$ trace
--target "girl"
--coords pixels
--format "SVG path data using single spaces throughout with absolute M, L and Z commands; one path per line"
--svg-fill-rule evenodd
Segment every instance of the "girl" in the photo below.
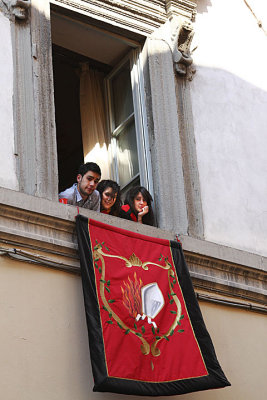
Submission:
M 97 190 L 100 194 L 100 212 L 111 215 L 116 216 L 119 214 L 121 205 L 120 191 L 120 187 L 115 181 L 109 180 L 101 180 L 97 187 Z
M 153 211 L 151 206 L 151 202 L 153 201 L 152 197 L 148 191 L 142 186 L 138 186 L 132 188 L 127 192 L 124 204 L 121 208 L 119 215 L 119 217 L 141 223 L 154 226 L 154 218 Z

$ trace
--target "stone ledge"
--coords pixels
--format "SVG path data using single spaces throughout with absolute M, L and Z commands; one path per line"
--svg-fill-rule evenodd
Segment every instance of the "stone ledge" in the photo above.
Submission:
M 53 8 L 60 7 L 65 11 L 75 12 L 100 21 L 121 27 L 122 28 L 133 31 L 146 36 L 152 33 L 170 18 L 177 16 L 182 16 L 189 20 L 193 20 L 196 12 L 196 2 L 188 0 L 116 0 L 118 1 L 110 0 L 49 0 Z
M 74 221 L 77 214 L 77 208 L 48 200 L 32 196 L 0 187 L 0 246 L 9 250 L 5 252 L 11 256 L 10 248 L 21 250 L 22 260 L 27 261 L 27 255 L 32 258 L 30 262 L 71 272 L 79 271 L 79 261 L 77 257 L 77 245 Z M 259 255 L 182 235 L 181 239 L 186 259 L 195 288 L 204 289 L 210 292 L 221 294 L 256 302 L 260 304 L 267 304 L 267 258 Z M 135 232 L 172 241 L 175 237 L 174 233 L 124 220 L 84 209 L 79 209 L 81 214 L 93 219 Z M 26 252 L 26 257 L 22 255 Z
M 220 260 L 202 255 L 198 255 L 185 251 L 185 256 L 193 282 L 195 289 L 202 289 L 219 294 L 246 300 L 251 301 L 257 301 L 258 303 L 267 305 L 267 275 L 264 271 L 249 267 L 228 262 L 224 260 Z
M 118 25 L 118 26 L 146 35 L 151 33 L 163 23 L 167 20 L 164 1 L 160 4 L 157 2 L 141 0 L 138 1 L 122 0 L 115 1 L 109 0 L 49 0 L 52 5 L 64 7 L 66 9 L 83 14 L 91 18 L 92 17 L 101 21 Z
M 213 258 L 224 260 L 233 263 L 240 264 L 245 266 L 262 270 L 267 272 L 267 257 L 257 254 L 223 245 L 213 242 L 202 240 L 197 239 L 187 236 L 182 235 L 181 240 L 183 244 L 183 248 L 193 253 L 200 254 L 204 254 Z

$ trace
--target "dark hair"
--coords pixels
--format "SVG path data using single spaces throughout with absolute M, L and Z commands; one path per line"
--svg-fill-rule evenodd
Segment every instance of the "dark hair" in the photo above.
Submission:
M 115 202 L 113 206 L 112 206 L 109 214 L 111 215 L 118 216 L 121 206 L 121 198 L 120 187 L 115 181 L 109 180 L 103 180 L 97 185 L 97 190 L 100 194 L 101 199 L 100 206 L 100 211 L 102 211 L 103 210 L 102 205 L 102 195 L 105 190 L 110 187 L 112 189 L 112 193 L 113 195 L 117 194 L 117 197 Z
M 96 163 L 92 162 L 87 162 L 87 163 L 80 165 L 79 169 L 78 170 L 78 176 L 79 174 L 83 176 L 89 171 L 95 172 L 101 176 L 101 170 L 99 166 Z
M 128 190 L 124 203 L 126 205 L 127 203 L 130 207 L 132 211 L 136 216 L 137 218 L 137 212 L 135 209 L 134 204 L 134 200 L 136 196 L 140 193 L 141 193 L 149 208 L 149 212 L 143 216 L 142 220 L 143 224 L 145 224 L 153 226 L 154 224 L 154 215 L 153 210 L 151 204 L 153 200 L 152 196 L 150 194 L 147 190 L 147 189 L 141 186 L 137 186 Z

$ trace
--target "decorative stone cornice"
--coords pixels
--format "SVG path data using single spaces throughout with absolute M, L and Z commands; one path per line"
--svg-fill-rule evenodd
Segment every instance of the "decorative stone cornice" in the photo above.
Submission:
M 69 206 L 5 189 L 0 188 L 0 255 L 7 256 L 26 262 L 35 263 L 51 268 L 68 271 L 72 273 L 79 273 L 79 262 L 77 252 L 77 242 L 74 223 L 77 212 L 76 207 Z M 267 258 L 254 254 L 205 241 L 183 236 L 181 238 L 185 255 L 194 286 L 198 290 L 208 292 L 214 295 L 220 295 L 238 299 L 240 301 L 247 301 L 266 306 L 267 302 Z M 83 209 L 79 211 L 88 217 L 125 229 L 151 236 L 167 239 L 174 239 L 174 234 L 170 232 Z
M 31 2 L 31 0 L 2 0 L 11 16 L 13 16 L 17 19 L 22 20 L 26 20 L 28 17 L 28 10 L 30 6 Z
M 191 1 L 187 0 L 165 0 L 167 17 L 169 18 L 175 16 L 183 16 L 187 18 L 192 21 L 194 21 L 196 13 L 196 2 Z
M 266 271 L 259 269 L 254 269 L 241 265 L 218 259 L 212 257 L 208 257 L 202 254 L 194 254 L 188 251 L 185 251 L 185 256 L 195 288 L 207 290 L 210 292 L 246 300 L 248 301 L 257 302 L 266 306 L 267 302 L 267 276 Z
M 66 6 L 68 9 L 82 13 L 89 16 L 109 23 L 113 23 L 146 35 L 151 33 L 167 20 L 165 6 L 165 1 L 131 0 L 51 0 L 51 3 L 62 6 Z
M 173 17 L 180 16 L 192 21 L 194 20 L 196 4 L 195 2 L 187 0 L 50 0 L 50 2 L 56 5 L 63 6 L 73 11 L 77 11 L 81 13 L 100 20 L 110 23 L 115 23 L 124 27 L 147 35 L 152 33 L 169 19 Z

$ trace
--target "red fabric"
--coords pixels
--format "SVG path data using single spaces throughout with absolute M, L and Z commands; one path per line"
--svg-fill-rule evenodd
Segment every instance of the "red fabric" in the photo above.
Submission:
M 95 277 L 104 344 L 106 364 L 109 377 L 125 378 L 150 382 L 164 382 L 204 376 L 208 375 L 206 367 L 189 318 L 174 266 L 170 248 L 169 241 L 161 239 L 151 238 L 112 227 L 105 229 L 106 225 L 91 220 L 89 224 L 89 232 L 93 254 L 99 244 L 104 253 L 103 257 L 105 264 L 99 259 L 95 258 Z M 148 319 L 136 321 L 135 317 L 130 315 L 129 311 L 124 304 L 124 298 L 122 289 L 126 291 L 127 285 L 142 286 L 156 282 L 164 298 L 164 306 L 153 320 L 160 332 L 153 333 L 152 324 L 148 324 Z M 177 310 L 170 294 L 169 278 L 166 270 L 152 264 L 164 265 L 166 258 L 169 262 L 174 273 L 173 291 L 180 301 L 182 309 L 182 316 L 172 335 L 166 335 L 175 320 Z M 124 257 L 128 260 L 133 253 L 143 263 L 149 261 L 148 271 L 139 266 L 127 266 L 125 261 L 116 257 Z M 151 351 L 151 347 L 157 335 L 166 336 L 158 342 L 157 346 L 160 351 L 160 356 L 154 356 Z M 138 332 L 146 340 L 150 347 L 150 352 L 146 355 L 141 352 L 142 341 L 133 331 Z M 119 320 L 132 330 L 128 333 L 126 328 L 120 327 L 114 315 L 118 316 Z M 105 309 L 103 296 L 110 306 L 112 313 Z M 101 278 L 102 280 L 102 293 L 101 290 Z
M 135 214 L 132 211 L 131 213 L 130 206 L 128 205 L 124 205 L 120 208 L 124 211 L 128 214 L 129 214 L 130 218 L 135 222 L 137 222 L 137 218 Z

